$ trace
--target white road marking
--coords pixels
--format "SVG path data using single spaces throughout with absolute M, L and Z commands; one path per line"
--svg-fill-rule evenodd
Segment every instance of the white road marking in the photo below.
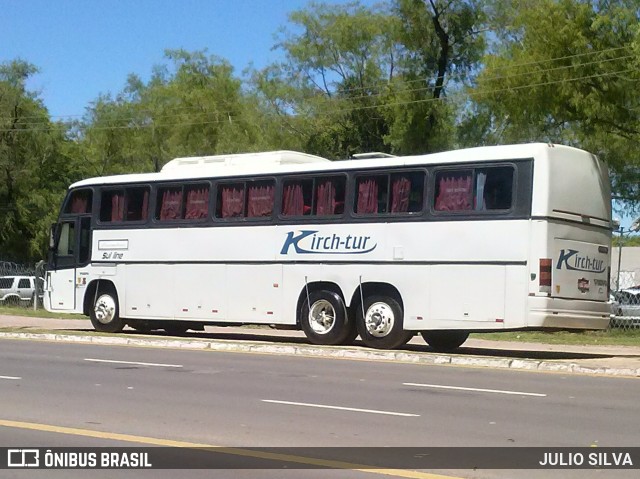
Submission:
M 98 359 L 90 358 L 83 359 L 86 361 L 104 363 L 124 364 L 137 365 L 159 367 L 165 367 L 182 368 L 184 365 L 167 364 L 157 363 L 135 362 L 115 360 Z
M 520 395 L 540 397 L 546 397 L 546 394 L 515 391 L 501 390 L 488 389 L 474 388 L 451 386 L 430 384 L 410 383 L 403 383 L 403 385 L 408 386 L 422 387 L 443 389 L 447 389 L 469 391 L 490 393 L 494 393 L 514 395 Z
M 0 379 L 14 380 L 18 380 L 22 379 L 21 377 L 5 376 L 0 376 Z
M 318 408 L 341 410 L 348 411 L 378 414 L 398 416 L 411 417 L 418 417 L 421 415 L 415 414 L 404 413 L 398 412 L 386 411 L 365 409 L 344 407 L 316 404 L 295 402 L 263 399 L 262 402 L 279 404 L 299 406 Z

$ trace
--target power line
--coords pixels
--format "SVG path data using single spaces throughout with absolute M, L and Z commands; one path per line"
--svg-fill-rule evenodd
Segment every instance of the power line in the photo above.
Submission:
M 316 115 L 327 115 L 339 113 L 343 113 L 389 107 L 423 103 L 442 102 L 450 101 L 458 97 L 465 96 L 472 98 L 478 96 L 489 96 L 494 94 L 562 83 L 566 83 L 584 80 L 614 76 L 638 71 L 634 68 L 610 72 L 608 72 L 572 78 L 567 78 L 536 83 L 488 90 L 480 90 L 455 93 L 447 97 L 412 100 L 383 103 L 374 105 L 356 106 L 340 109 L 333 109 L 329 112 L 316 112 Z M 228 117 L 221 119 L 195 122 L 177 123 L 153 123 L 142 125 L 124 125 L 96 126 L 90 127 L 92 131 L 113 130 L 122 130 L 126 129 L 135 130 L 139 130 L 151 128 L 164 128 L 174 126 L 195 126 L 200 125 L 230 123 L 228 121 L 251 123 L 236 116 L 231 116 L 229 111 Z M 51 131 L 53 128 L 32 128 L 19 130 L 11 129 L 0 129 L 0 132 L 17 132 L 15 133 L 42 131 Z M 265 114 L 268 116 L 276 116 L 272 114 Z M 222 112 L 217 113 L 222 116 Z
M 630 45 L 615 47 L 540 60 L 517 63 L 492 68 L 492 71 L 512 70 L 522 67 L 534 65 L 540 65 L 558 61 L 584 57 L 601 54 L 614 52 L 631 49 Z M 619 57 L 611 58 L 588 62 L 575 65 L 566 65 L 540 70 L 535 70 L 534 73 L 541 73 L 570 68 L 576 68 L 588 65 L 626 59 L 635 57 L 635 55 L 626 55 Z M 367 85 L 369 86 L 356 87 L 328 92 L 321 89 L 315 90 L 323 95 L 331 95 L 371 89 L 376 88 L 376 85 Z M 341 97 L 335 98 L 332 100 L 347 101 L 362 98 L 369 98 L 382 95 L 386 93 L 375 93 L 373 94 L 364 95 L 353 97 Z M 531 72 L 522 72 L 512 75 L 502 75 L 487 78 L 484 80 L 502 79 L 506 79 L 529 74 Z M 46 120 L 50 120 L 56 118 L 81 118 L 85 115 L 61 115 L 49 116 Z M 415 83 L 423 83 L 429 79 L 424 78 L 419 79 L 403 81 L 401 85 L 407 85 Z M 422 87 L 416 89 L 402 90 L 405 92 L 418 92 L 424 90 L 429 90 L 433 87 Z M 176 109 L 176 111 L 194 111 L 199 107 L 185 107 Z M 32 116 L 24 116 L 20 119 L 41 119 L 42 115 L 34 115 Z M 137 117 L 121 118 L 117 121 L 136 120 Z M 0 121 L 7 120 L 13 120 L 13 117 L 0 117 Z M 38 122 L 21 123 L 24 125 L 35 124 L 40 124 Z M 385 87 L 389 86 L 392 82 L 386 82 L 381 86 Z M 153 112 L 144 109 L 142 113 L 147 112 L 151 113 Z M 303 96 L 303 99 L 313 98 Z M 163 117 L 168 117 L 168 115 L 163 115 Z

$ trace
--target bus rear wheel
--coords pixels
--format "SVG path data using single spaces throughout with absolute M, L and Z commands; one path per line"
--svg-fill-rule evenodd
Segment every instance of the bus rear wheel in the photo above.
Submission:
M 364 303 L 364 308 L 358 308 L 357 317 L 357 328 L 360 336 L 365 345 L 378 349 L 394 349 L 406 344 L 415 333 L 403 330 L 403 310 L 397 300 L 387 296 L 380 296 L 376 295 L 365 298 Z
M 300 321 L 302 329 L 311 343 L 322 345 L 338 345 L 343 344 L 353 336 L 354 326 L 347 313 L 347 309 L 341 296 L 333 291 L 320 290 L 311 293 L 303 300 L 300 312 Z
M 467 339 L 470 332 L 458 330 L 434 330 L 432 331 L 423 331 L 420 333 L 427 344 L 436 352 L 450 352 L 460 347 Z
M 122 331 L 126 323 L 119 317 L 119 311 L 117 295 L 112 287 L 100 290 L 96 296 L 94 304 L 90 311 L 90 319 L 93 326 L 96 331 L 113 333 Z

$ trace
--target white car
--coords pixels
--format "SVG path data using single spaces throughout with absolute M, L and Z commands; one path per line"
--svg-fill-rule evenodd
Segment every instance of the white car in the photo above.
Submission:
M 0 278 L 0 303 L 5 304 L 11 304 L 15 305 L 22 304 L 31 304 L 35 297 L 36 285 L 36 276 L 4 276 Z M 39 277 L 39 291 L 41 296 L 43 284 L 42 280 Z
M 635 286 L 630 288 L 624 289 L 613 293 L 612 312 L 614 316 L 611 321 L 611 326 L 618 327 L 640 327 L 640 286 Z

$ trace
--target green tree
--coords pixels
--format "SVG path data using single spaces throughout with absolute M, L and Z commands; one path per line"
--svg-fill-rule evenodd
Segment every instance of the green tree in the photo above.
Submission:
M 399 59 L 396 80 L 392 85 L 394 93 L 390 98 L 390 133 L 388 141 L 396 152 L 407 154 L 442 150 L 454 147 L 456 143 L 456 117 L 463 104 L 450 100 L 449 93 L 457 94 L 471 79 L 485 50 L 485 14 L 480 2 L 465 0 L 397 0 L 394 10 L 400 22 L 399 35 L 402 54 Z
M 51 122 L 47 111 L 36 93 L 27 90 L 26 81 L 37 72 L 36 67 L 22 60 L 0 64 L 0 255 L 4 258 L 20 261 L 30 261 L 42 258 L 46 249 L 47 232 L 49 225 L 57 213 L 57 209 L 68 183 L 77 179 L 73 163 L 68 155 L 74 147 L 65 138 L 66 125 Z
M 266 69 L 257 76 L 258 88 L 288 127 L 298 129 L 304 136 L 305 150 L 335 158 L 343 158 L 360 151 L 379 151 L 406 154 L 440 150 L 452 146 L 455 141 L 455 106 L 444 101 L 449 90 L 459 88 L 468 77 L 480 57 L 484 47 L 483 35 L 480 31 L 484 17 L 480 5 L 473 1 L 399 0 L 367 8 L 356 2 L 340 6 L 313 3 L 307 8 L 290 14 L 292 30 L 283 29 L 278 47 L 285 53 L 286 61 Z
M 94 167 L 96 175 L 111 173 L 155 171 L 173 157 L 207 155 L 262 150 L 271 146 L 261 121 L 262 114 L 257 98 L 243 90 L 241 80 L 233 76 L 233 68 L 225 61 L 201 51 L 168 50 L 166 54 L 167 64 L 156 66 L 149 82 L 145 84 L 137 75 L 131 74 L 122 92 L 113 98 L 109 96 L 100 97 L 93 104 L 82 128 L 82 139 L 85 155 Z
M 396 46 L 386 32 L 394 32 L 397 26 L 394 18 L 378 8 L 367 8 L 356 2 L 343 5 L 310 4 L 308 8 L 290 14 L 291 29 L 282 29 L 277 47 L 285 53 L 285 60 L 254 75 L 254 81 L 266 104 L 272 108 L 273 114 L 281 120 L 285 128 L 302 136 L 303 150 L 334 158 L 344 158 L 358 151 L 389 151 L 383 139 L 388 132 L 388 125 L 379 107 L 381 96 L 395 66 Z
M 477 85 L 469 92 L 476 103 L 466 116 L 467 131 L 473 133 L 465 140 L 487 143 L 535 141 L 549 141 L 575 145 L 596 153 L 608 163 L 615 173 L 614 188 L 621 196 L 638 201 L 638 168 L 640 161 L 636 146 L 640 136 L 640 100 L 635 91 L 640 84 L 638 26 L 640 4 L 635 0 L 613 2 L 602 0 L 519 0 L 515 3 L 493 2 L 493 19 L 502 23 L 494 50 L 484 58 L 485 67 L 478 78 Z

